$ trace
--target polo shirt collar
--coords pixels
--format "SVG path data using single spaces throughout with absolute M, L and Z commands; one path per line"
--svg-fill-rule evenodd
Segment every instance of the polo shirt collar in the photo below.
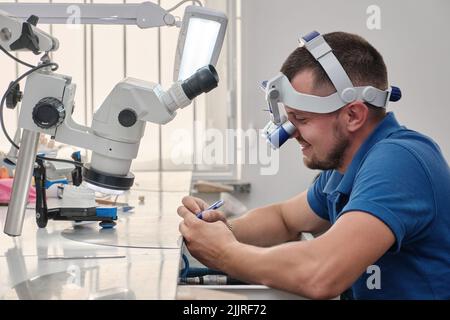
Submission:
M 324 193 L 330 194 L 336 192 L 342 193 L 347 195 L 351 192 L 355 176 L 359 168 L 362 161 L 370 149 L 378 142 L 404 127 L 399 124 L 392 112 L 388 112 L 386 116 L 374 130 L 360 147 L 353 158 L 351 163 L 344 174 L 339 173 L 337 170 L 333 170 L 329 179 L 324 188 Z

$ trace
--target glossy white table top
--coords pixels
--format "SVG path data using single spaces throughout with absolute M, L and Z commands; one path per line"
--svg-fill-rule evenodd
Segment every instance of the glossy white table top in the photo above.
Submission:
M 179 218 L 175 211 L 181 203 L 181 198 L 189 193 L 191 178 L 191 172 L 142 173 L 137 175 L 134 191 L 117 200 L 127 202 L 135 207 L 134 212 L 118 212 L 117 226 L 113 229 L 101 229 L 96 221 L 76 226 L 71 221 L 50 221 L 45 229 L 39 229 L 35 222 L 34 209 L 27 210 L 22 236 L 13 238 L 3 233 L 3 228 L 7 207 L 0 207 L 0 299 L 171 299 L 175 298 L 180 264 L 181 238 L 178 231 Z M 138 201 L 139 196 L 145 196 L 144 204 Z

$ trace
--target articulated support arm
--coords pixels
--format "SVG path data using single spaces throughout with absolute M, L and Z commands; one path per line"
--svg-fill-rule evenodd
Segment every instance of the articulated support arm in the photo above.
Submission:
M 4 10 L 14 16 L 24 20 L 29 17 L 24 13 L 30 12 L 39 17 L 41 23 L 56 24 L 101 24 L 136 25 L 141 28 L 148 28 L 164 26 L 174 26 L 177 24 L 174 16 L 162 8 L 158 5 L 151 2 L 145 2 L 138 4 L 92 4 L 70 3 L 10 3 L 0 4 L 0 10 Z

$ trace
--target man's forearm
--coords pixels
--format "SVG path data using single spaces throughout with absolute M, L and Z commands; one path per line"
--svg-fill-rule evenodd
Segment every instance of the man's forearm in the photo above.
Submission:
M 307 243 L 299 242 L 291 242 L 269 248 L 264 248 L 238 243 L 228 249 L 224 257 L 222 270 L 232 277 L 253 284 L 261 284 L 286 291 L 309 298 L 328 298 L 316 291 L 321 285 L 320 274 L 316 271 L 319 270 L 318 257 L 312 252 Z
M 258 208 L 251 210 L 242 216 L 232 220 L 229 223 L 236 238 L 240 242 L 257 246 L 271 246 L 295 239 L 298 235 L 289 231 L 283 220 L 280 210 L 280 205 L 274 204 L 269 206 Z

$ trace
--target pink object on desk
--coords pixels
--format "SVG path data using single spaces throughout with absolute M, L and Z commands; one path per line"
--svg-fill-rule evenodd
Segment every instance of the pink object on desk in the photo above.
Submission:
M 7 178 L 5 179 L 0 179 L 0 203 L 5 204 L 9 203 L 10 201 L 11 194 L 12 190 L 13 178 Z M 29 195 L 28 198 L 28 202 L 34 202 L 36 199 L 36 194 L 35 189 L 34 187 L 30 187 Z

